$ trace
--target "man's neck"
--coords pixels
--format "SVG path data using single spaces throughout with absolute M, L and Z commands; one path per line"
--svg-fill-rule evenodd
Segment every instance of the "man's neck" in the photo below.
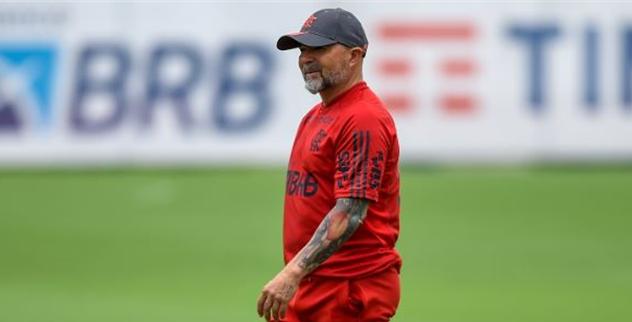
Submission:
M 330 102 L 331 102 L 340 95 L 348 90 L 355 85 L 363 80 L 362 75 L 360 74 L 352 77 L 346 82 L 319 92 L 324 106 L 328 106 Z

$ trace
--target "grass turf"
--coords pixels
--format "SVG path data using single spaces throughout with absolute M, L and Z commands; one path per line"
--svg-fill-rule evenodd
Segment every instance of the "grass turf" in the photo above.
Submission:
M 30 171 L 0 171 L 0 321 L 29 322 L 256 321 L 255 304 L 261 286 L 281 268 L 281 225 L 284 171 L 278 170 L 210 169 L 202 170 Z M 395 322 L 531 322 L 630 321 L 632 313 L 629 303 L 632 298 L 632 168 L 588 169 L 423 170 L 408 168 L 402 171 L 402 231 L 398 246 L 405 262 L 402 274 L 402 301 Z

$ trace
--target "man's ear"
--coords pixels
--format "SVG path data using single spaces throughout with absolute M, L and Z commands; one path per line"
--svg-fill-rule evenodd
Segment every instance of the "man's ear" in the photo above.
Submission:
M 364 56 L 364 50 L 359 47 L 355 47 L 350 49 L 350 63 L 349 61 L 350 66 L 353 66 L 360 63 L 362 60 Z

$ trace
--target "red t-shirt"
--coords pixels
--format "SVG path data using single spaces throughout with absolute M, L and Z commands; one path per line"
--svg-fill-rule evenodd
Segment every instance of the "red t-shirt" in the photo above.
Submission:
M 364 82 L 360 82 L 325 106 L 321 103 L 313 107 L 302 120 L 298 129 L 292 150 L 287 173 L 284 213 L 284 258 L 287 263 L 306 245 L 327 213 L 334 207 L 337 198 L 364 198 L 370 201 L 366 218 L 347 242 L 311 274 L 319 276 L 353 278 L 377 273 L 394 265 L 399 269 L 402 260 L 394 247 L 399 234 L 399 173 L 398 169 L 399 147 L 394 121 L 382 102 Z

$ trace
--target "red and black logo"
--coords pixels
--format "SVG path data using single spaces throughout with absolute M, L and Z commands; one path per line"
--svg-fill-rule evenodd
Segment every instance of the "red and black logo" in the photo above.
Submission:
M 310 146 L 310 151 L 313 152 L 317 152 L 320 150 L 320 146 L 323 139 L 326 137 L 327 133 L 322 129 L 320 129 L 318 133 L 313 137 Z
M 307 18 L 303 25 L 301 29 L 301 31 L 305 31 L 311 27 L 317 18 L 316 16 L 312 15 L 311 16 Z

